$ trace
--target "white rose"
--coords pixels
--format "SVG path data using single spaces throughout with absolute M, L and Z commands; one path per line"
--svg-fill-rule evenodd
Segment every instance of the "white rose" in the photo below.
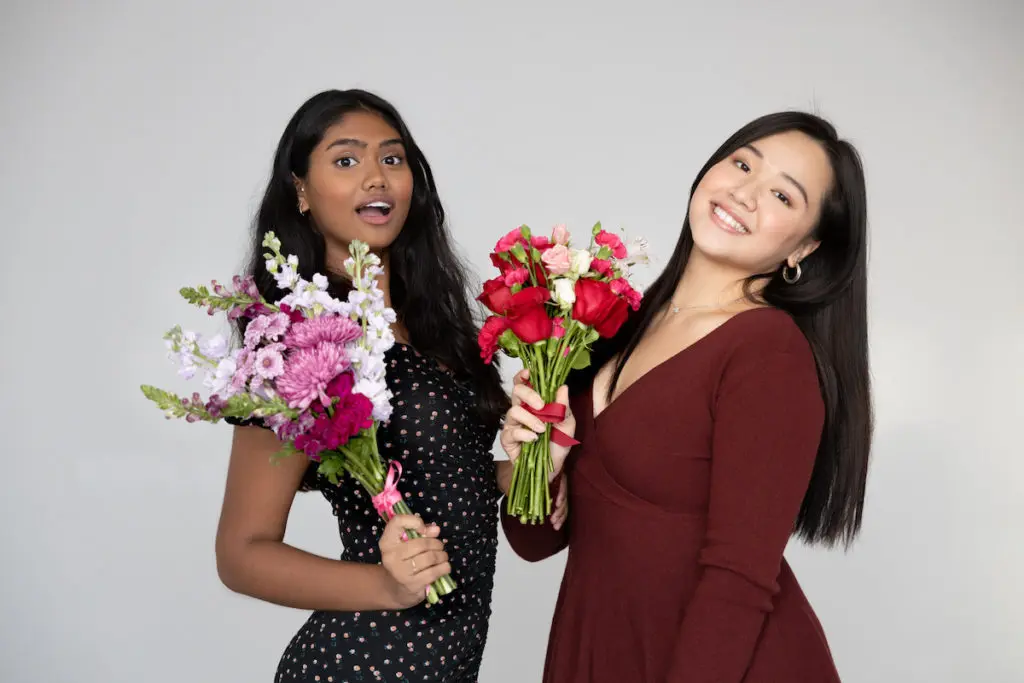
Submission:
M 573 250 L 571 268 L 570 272 L 577 276 L 578 276 L 589 271 L 593 257 L 588 250 Z
M 554 290 L 553 299 L 561 308 L 566 309 L 572 307 L 576 299 L 574 289 L 574 281 L 566 278 L 560 278 L 555 280 L 554 285 Z

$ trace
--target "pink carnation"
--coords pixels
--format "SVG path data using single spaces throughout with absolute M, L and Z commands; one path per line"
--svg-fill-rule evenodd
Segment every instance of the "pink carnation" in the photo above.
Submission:
M 625 246 L 619 237 L 609 232 L 602 230 L 595 236 L 595 242 L 599 245 L 608 247 L 611 251 L 615 259 L 622 259 L 626 258 L 628 252 Z
M 634 311 L 639 310 L 642 299 L 642 294 L 633 288 L 625 278 L 619 278 L 610 282 L 610 288 L 615 294 L 623 297 Z
M 507 252 L 513 248 L 518 243 L 526 244 L 526 240 L 523 236 L 520 228 L 511 231 L 497 242 L 494 252 L 501 253 Z
M 605 277 L 613 277 L 614 273 L 610 260 L 594 258 L 590 264 L 590 270 L 599 274 Z
M 529 280 L 529 271 L 525 268 L 517 268 L 510 271 L 504 276 L 504 283 L 508 288 L 518 284 L 523 284 Z
M 284 372 L 277 380 L 275 385 L 278 392 L 291 408 L 305 410 L 318 398 L 325 403 L 329 402 L 325 391 L 332 380 L 349 367 L 350 363 L 341 345 L 326 342 L 322 342 L 313 347 L 297 349 L 289 356 Z
M 307 349 L 324 342 L 336 344 L 344 344 L 359 338 L 362 334 L 362 329 L 360 325 L 349 318 L 340 316 L 322 316 L 301 321 L 292 325 L 285 339 L 285 343 L 289 348 L 298 349 Z

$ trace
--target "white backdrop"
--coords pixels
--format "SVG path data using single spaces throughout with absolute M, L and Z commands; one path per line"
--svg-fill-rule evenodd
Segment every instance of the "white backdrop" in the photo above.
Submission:
M 159 336 L 177 322 L 212 332 L 210 320 L 177 297 L 178 287 L 230 276 L 242 262 L 248 227 L 278 137 L 290 115 L 305 98 L 326 87 L 366 87 L 396 102 L 434 167 L 455 236 L 482 276 L 495 238 L 518 223 L 587 229 L 596 219 L 647 237 L 663 256 L 675 242 L 693 175 L 726 135 L 761 113 L 788 107 L 812 108 L 831 118 L 862 150 L 868 172 L 871 231 L 871 342 L 878 425 L 864 536 L 849 554 L 792 547 L 788 556 L 826 628 L 844 681 L 1001 682 L 1024 681 L 1023 523 L 1024 311 L 1020 286 L 1024 89 L 1024 8 L 1014 0 L 877 3 L 801 2 L 610 3 L 607 12 L 572 3 L 336 2 L 8 2 L 0 10 L 3 279 L 2 394 L 5 458 L 0 490 L 2 528 L 0 678 L 6 682 L 269 682 L 282 649 L 306 615 L 232 594 L 218 583 L 212 550 L 231 430 L 166 421 L 138 392 L 140 382 L 178 388 Z M 502 544 L 483 682 L 539 681 L 549 620 L 564 558 L 527 566 Z M 339 551 L 334 520 L 324 500 L 308 494 L 295 507 L 287 540 L 330 557 Z

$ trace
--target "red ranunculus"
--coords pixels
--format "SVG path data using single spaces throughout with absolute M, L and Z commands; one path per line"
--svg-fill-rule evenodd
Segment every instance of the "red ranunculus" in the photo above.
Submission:
M 628 307 L 625 301 L 615 294 L 608 283 L 596 280 L 580 278 L 575 285 L 576 301 L 573 308 L 573 318 L 582 324 L 594 327 L 597 332 L 603 337 L 611 337 L 617 332 L 628 315 Z
M 494 354 L 499 350 L 499 339 L 509 326 L 508 320 L 500 316 L 492 316 L 487 319 L 482 327 L 478 337 L 478 342 L 481 352 L 481 358 L 488 364 L 492 363 Z
M 550 291 L 545 287 L 527 287 L 512 296 L 512 300 L 507 310 L 507 314 L 509 326 L 519 339 L 524 343 L 531 344 L 548 339 L 552 336 L 553 323 L 546 310 L 545 303 L 550 297 Z
M 513 296 L 510 287 L 506 285 L 503 277 L 496 277 L 484 283 L 483 287 L 483 291 L 477 298 L 478 301 L 482 302 L 485 306 L 498 315 L 504 315 L 508 309 L 512 301 Z

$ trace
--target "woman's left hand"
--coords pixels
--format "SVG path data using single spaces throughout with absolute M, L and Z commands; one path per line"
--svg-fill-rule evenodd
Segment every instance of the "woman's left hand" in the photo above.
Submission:
M 566 477 L 563 473 L 558 482 L 558 489 L 554 503 L 551 518 L 552 525 L 555 530 L 560 530 L 567 518 L 568 512 L 568 482 Z

